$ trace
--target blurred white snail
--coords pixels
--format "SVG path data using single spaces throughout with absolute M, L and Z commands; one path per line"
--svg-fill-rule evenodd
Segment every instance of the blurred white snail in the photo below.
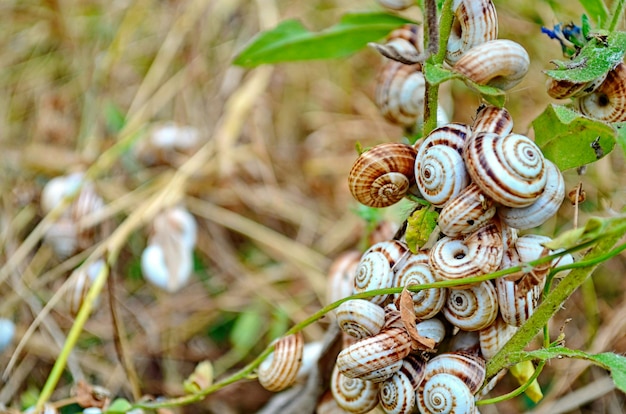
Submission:
M 69 280 L 70 286 L 68 289 L 66 302 L 68 306 L 71 315 L 76 316 L 92 284 L 97 277 L 101 270 L 105 265 L 104 260 L 100 259 L 87 266 L 82 266 L 74 271 Z M 97 306 L 97 301 L 93 305 Z
M 0 318 L 0 352 L 1 352 L 10 345 L 15 335 L 15 324 L 11 320 L 4 318 Z
M 167 123 L 155 126 L 149 133 L 148 137 L 140 141 L 135 148 L 134 151 L 138 159 L 143 163 L 147 165 L 162 164 L 177 164 L 176 159 L 181 155 L 189 154 L 200 145 L 200 132 L 197 128 L 190 126 L 182 126 L 172 122 Z
M 152 228 L 152 232 L 147 245 L 142 254 L 141 261 L 142 272 L 146 280 L 158 287 L 172 293 L 177 291 L 185 285 L 190 276 L 193 269 L 193 249 L 195 245 L 197 227 L 196 222 L 192 215 L 180 206 L 164 211 L 155 217 Z

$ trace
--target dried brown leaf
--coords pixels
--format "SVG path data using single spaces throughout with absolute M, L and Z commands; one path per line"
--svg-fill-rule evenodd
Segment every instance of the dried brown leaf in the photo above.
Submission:
M 434 340 L 420 335 L 416 328 L 416 318 L 412 294 L 405 285 L 405 287 L 401 293 L 399 307 L 400 307 L 401 319 L 403 321 L 404 325 L 412 340 L 412 345 L 413 349 L 425 349 L 423 348 L 433 349 L 436 344 Z

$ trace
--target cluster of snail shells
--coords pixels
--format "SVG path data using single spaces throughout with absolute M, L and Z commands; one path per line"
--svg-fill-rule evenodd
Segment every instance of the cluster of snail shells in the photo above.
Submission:
M 507 90 L 518 84 L 527 73 L 529 66 L 529 57 L 525 49 L 517 43 L 510 40 L 498 39 L 498 21 L 495 7 L 491 0 L 454 0 L 452 7 L 454 14 L 452 30 L 448 42 L 445 62 L 452 70 L 461 74 L 478 85 L 488 85 Z M 411 127 L 423 121 L 425 82 L 421 63 L 424 59 L 421 27 L 409 24 L 393 31 L 388 36 L 385 44 L 370 44 L 390 61 L 385 62 L 378 76 L 376 94 L 376 102 L 384 116 L 390 121 L 404 126 Z
M 626 121 L 626 66 L 622 61 L 617 66 L 604 75 L 597 78 L 591 81 L 579 83 L 565 80 L 558 80 L 551 78 L 547 81 L 547 91 L 550 96 L 556 99 L 563 99 L 572 98 L 576 108 L 584 115 L 608 122 L 622 122 Z

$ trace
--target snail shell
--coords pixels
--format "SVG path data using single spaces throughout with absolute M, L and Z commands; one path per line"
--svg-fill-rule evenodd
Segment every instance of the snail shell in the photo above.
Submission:
M 502 207 L 498 209 L 498 214 L 502 221 L 509 226 L 522 230 L 537 227 L 555 215 L 563 202 L 565 195 L 565 185 L 563 177 L 557 166 L 550 161 L 544 159 L 546 180 L 546 184 L 543 192 L 534 203 L 527 207 L 520 208 Z
M 454 148 L 443 145 L 435 145 L 420 153 L 415 164 L 415 174 L 417 185 L 422 197 L 437 207 L 441 207 L 454 197 L 460 193 L 460 191 L 468 185 L 470 181 L 462 156 Z
M 454 352 L 459 351 L 475 355 L 478 355 L 480 351 L 480 347 L 479 336 L 478 331 L 469 331 L 459 330 L 451 339 L 449 345 L 449 351 Z
M 326 297 L 326 304 L 333 303 L 352 294 L 354 287 L 354 280 L 357 268 L 361 258 L 361 252 L 355 250 L 351 250 L 343 253 L 334 260 L 330 267 L 328 274 Z
M 521 81 L 528 71 L 530 62 L 528 54 L 522 46 L 515 42 L 503 39 L 497 39 L 484 43 L 473 48 L 466 52 L 453 66 L 453 70 L 463 75 L 467 78 L 480 85 L 487 85 L 506 90 L 510 89 Z
M 342 331 L 357 339 L 361 339 L 378 334 L 382 328 L 385 322 L 385 311 L 381 307 L 363 299 L 355 299 L 343 303 L 337 308 L 336 312 L 337 322 Z
M 508 135 L 513 130 L 513 121 L 511 115 L 506 109 L 488 105 L 483 105 L 478 109 L 472 128 L 473 135 L 482 132 L 489 132 L 504 136 Z
M 349 378 L 340 373 L 336 365 L 331 376 L 331 383 L 330 388 L 333 396 L 338 406 L 352 413 L 366 413 L 373 409 L 378 403 L 378 396 L 380 384 L 356 378 Z
M 378 0 L 379 4 L 380 4 L 384 7 L 389 9 L 398 11 L 403 10 L 409 7 L 414 4 L 414 0 Z
M 498 300 L 496 290 L 490 281 L 484 281 L 479 284 L 473 285 L 465 289 L 449 289 L 448 298 L 442 312 L 446 319 L 455 326 L 466 331 L 477 331 L 485 328 L 493 323 L 498 314 Z
M 598 88 L 593 93 L 578 99 L 578 109 L 585 115 L 601 120 L 609 122 L 621 122 L 626 121 L 626 65 L 623 63 L 619 63 L 614 70 L 608 72 L 606 78 Z
M 602 83 L 606 79 L 606 74 L 603 75 L 589 82 L 584 82 L 580 83 L 567 80 L 558 80 L 550 77 L 546 83 L 546 87 L 548 95 L 556 99 L 561 99 L 581 97 L 589 94 L 595 91 Z
M 444 145 L 455 149 L 460 154 L 462 154 L 466 139 L 469 137 L 472 131 L 468 125 L 457 123 L 448 123 L 433 130 L 428 135 L 420 144 L 418 148 L 418 159 L 422 156 L 424 151 L 433 146 L 440 145 Z
M 437 277 L 443 280 L 456 280 L 478 275 L 490 273 L 498 269 L 504 252 L 501 233 L 495 224 L 491 223 L 482 227 L 471 234 L 465 239 L 446 237 L 439 240 L 430 251 L 430 264 Z
M 443 207 L 438 218 L 438 222 L 441 232 L 450 237 L 455 237 L 473 232 L 487 223 L 493 218 L 496 213 L 496 206 L 492 199 L 485 196 L 480 188 L 474 182 L 461 191 L 457 196 L 453 198 Z
M 292 385 L 295 381 L 302 362 L 304 343 L 302 333 L 298 333 L 286 336 L 278 340 L 275 346 L 274 352 L 267 357 L 261 364 L 258 371 L 258 378 L 261 385 L 266 389 L 270 391 L 280 391 Z
M 410 127 L 423 122 L 424 110 L 425 88 L 425 81 L 420 64 L 410 65 L 406 65 L 400 62 L 390 61 L 383 66 L 378 76 L 375 97 L 376 104 L 385 118 L 394 123 L 405 126 Z
M 525 277 L 517 281 L 511 281 L 504 278 L 496 278 L 496 287 L 500 311 L 502 318 L 507 324 L 518 327 L 522 325 L 534 312 L 541 297 L 545 281 L 545 277 L 535 281 L 533 277 Z
M 352 194 L 357 201 L 369 207 L 385 207 L 395 204 L 405 196 L 414 180 L 414 166 L 417 153 L 413 146 L 397 143 L 385 143 L 376 146 L 370 150 L 360 155 L 353 165 L 349 175 L 349 187 Z
M 451 65 L 458 61 L 463 55 L 473 48 L 490 40 L 497 39 L 498 33 L 498 21 L 495 7 L 491 0 L 454 0 L 452 7 L 454 18 L 450 35 L 448 40 L 446 56 L 446 61 Z
M 375 244 L 363 254 L 356 272 L 354 292 L 359 293 L 371 290 L 392 287 L 394 284 L 394 273 L 395 269 L 401 266 L 409 253 L 408 247 L 402 242 L 395 240 L 391 240 Z M 369 298 L 369 300 L 374 303 L 380 305 L 385 301 L 388 295 L 380 295 Z
M 453 375 L 444 373 L 440 373 L 435 375 L 426 381 L 417 396 L 417 404 L 421 414 L 429 414 L 433 413 L 446 414 L 473 414 L 475 411 L 475 402 L 474 397 L 467 386 L 461 379 Z
M 423 41 L 423 35 L 420 27 L 413 24 L 407 24 L 391 32 L 388 36 L 385 44 L 370 43 L 369 45 L 373 47 L 384 56 L 390 59 L 409 65 L 418 63 L 421 56 Z
M 441 343 L 445 337 L 446 331 L 444 324 L 440 320 L 436 318 L 426 320 L 422 321 L 416 324 L 416 328 L 419 334 L 424 337 L 431 339 L 435 342 L 435 346 Z
M 0 353 L 11 344 L 15 335 L 16 328 L 14 323 L 12 320 L 4 318 L 0 318 Z
M 485 368 L 486 363 L 484 359 L 476 355 L 464 352 L 449 352 L 440 354 L 427 362 L 423 381 L 421 386 L 432 377 L 437 374 L 444 373 L 452 375 L 461 379 L 464 384 L 469 388 L 471 394 L 475 394 L 480 388 L 485 378 L 486 373 Z
M 486 360 L 491 359 L 509 340 L 517 332 L 517 328 L 508 324 L 499 316 L 491 325 L 479 331 L 479 337 L 481 353 Z
M 542 245 L 552 240 L 549 237 L 532 234 L 528 234 L 517 238 L 513 246 L 506 251 L 500 268 L 506 269 L 536 260 L 546 254 L 551 253 Z M 548 266 L 534 267 L 530 272 L 536 277 L 545 277 L 549 270 Z M 503 277 L 510 281 L 515 281 L 520 279 L 527 273 L 523 270 Z
M 394 364 L 397 365 L 397 370 L 399 370 L 403 364 L 396 364 L 409 354 L 411 347 L 411 339 L 406 329 L 393 327 L 382 331 L 377 335 L 359 341 L 342 350 L 338 355 L 336 364 L 340 372 L 346 376 L 352 378 L 361 378 L 376 371 Z M 378 382 L 387 378 L 382 377 Z M 376 382 L 376 379 L 369 379 Z
M 72 316 L 76 316 L 93 282 L 96 278 L 105 264 L 104 260 L 101 259 L 96 261 L 88 266 L 82 266 L 74 271 L 69 280 L 70 286 L 68 291 L 67 302 L 69 307 L 69 311 Z M 95 303 L 94 308 L 97 306 Z
M 416 394 L 410 378 L 401 371 L 397 371 L 393 376 L 382 383 L 379 393 L 379 399 L 381 407 L 386 414 L 411 414 L 416 403 Z
M 403 372 L 409 379 L 412 385 L 413 390 L 417 390 L 423 379 L 425 373 L 426 361 L 423 357 L 416 354 L 411 353 L 405 357 L 402 361 L 402 366 L 399 372 Z
M 437 280 L 430 267 L 427 263 L 423 263 L 423 259 L 418 256 L 411 255 L 397 272 L 394 285 L 398 287 L 403 286 L 428 284 L 433 283 Z M 442 308 L 445 302 L 447 291 L 444 287 L 443 289 L 426 289 L 411 293 L 413 299 L 415 315 L 418 320 L 426 320 L 435 316 Z M 394 295 L 398 299 L 400 294 Z
M 510 134 L 503 137 L 496 134 L 483 132 L 470 137 L 465 148 L 464 155 L 467 170 L 473 180 L 485 194 L 504 206 L 513 207 L 525 207 L 533 203 L 543 192 L 546 182 L 544 157 L 537 145 L 528 137 L 517 134 Z

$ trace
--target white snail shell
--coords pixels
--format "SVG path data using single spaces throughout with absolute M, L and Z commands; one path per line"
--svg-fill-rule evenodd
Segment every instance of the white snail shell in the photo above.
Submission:
M 68 289 L 67 303 L 69 308 L 69 311 L 72 316 L 76 316 L 92 284 L 105 264 L 104 260 L 101 259 L 96 261 L 88 266 L 82 266 L 74 271 L 69 280 L 71 284 Z M 94 307 L 98 305 L 95 303 Z
M 466 331 L 477 331 L 483 329 L 492 324 L 498 314 L 498 300 L 496 290 L 490 281 L 484 281 L 479 284 L 473 285 L 464 289 L 449 289 L 449 292 L 446 304 L 442 311 L 446 319 L 455 326 Z
M 385 322 L 385 311 L 379 306 L 369 301 L 362 299 L 355 299 L 343 303 L 337 308 L 336 312 L 337 322 L 342 331 L 357 339 L 361 339 L 378 334 L 382 328 Z
M 15 330 L 16 330 L 14 322 L 8 319 L 4 318 L 0 318 L 0 353 L 11 344 L 15 335 Z
M 470 137 L 465 148 L 464 155 L 467 170 L 475 183 L 481 188 L 484 193 L 495 201 L 509 207 L 525 207 L 533 203 L 543 191 L 546 183 L 545 167 L 543 154 L 534 142 L 526 136 L 515 134 L 510 134 L 503 137 L 496 134 L 483 132 Z
M 407 24 L 391 32 L 387 37 L 385 44 L 370 43 L 369 45 L 373 47 L 384 56 L 388 58 L 408 65 L 418 63 L 421 56 L 423 41 L 423 34 L 420 26 L 412 24 Z
M 532 277 L 529 276 L 517 281 L 511 281 L 504 278 L 496 278 L 496 287 L 501 317 L 507 324 L 518 327 L 528 320 L 536 308 L 541 297 L 545 281 L 545 277 L 535 282 Z
M 461 379 L 467 386 L 472 394 L 476 393 L 480 388 L 485 378 L 486 373 L 485 368 L 486 363 L 482 357 L 466 352 L 449 352 L 440 354 L 428 361 L 426 365 L 424 377 L 422 384 L 436 374 L 444 373 L 453 375 Z
M 409 354 L 411 347 L 411 339 L 406 329 L 393 327 L 382 331 L 377 335 L 359 341 L 342 350 L 338 355 L 336 364 L 340 372 L 346 376 L 352 378 L 361 378 L 383 368 L 396 364 Z M 402 364 L 397 366 L 398 371 Z M 387 378 L 382 377 L 381 381 Z
M 354 287 L 354 280 L 357 268 L 361 258 L 361 253 L 357 250 L 350 250 L 342 254 L 335 259 L 331 265 L 328 274 L 326 297 L 326 304 L 333 303 L 352 294 Z
M 383 143 L 360 155 L 353 165 L 349 175 L 349 188 L 355 199 L 366 206 L 375 207 L 385 207 L 395 204 L 405 196 L 414 180 L 414 166 L 417 153 L 413 146 L 397 143 Z
M 403 10 L 409 7 L 414 4 L 414 0 L 378 0 L 379 4 L 383 5 L 382 6 L 392 10 L 397 10 L 395 11 Z
M 400 62 L 391 61 L 384 64 L 378 76 L 375 96 L 375 100 L 383 116 L 390 121 L 397 124 L 410 127 L 423 122 L 424 110 L 425 88 L 425 81 L 420 64 L 411 65 L 407 65 Z
M 416 328 L 419 335 L 433 340 L 436 346 L 441 343 L 445 337 L 446 331 L 444 324 L 439 319 L 435 318 L 431 318 L 417 323 Z
M 483 105 L 478 109 L 472 128 L 472 133 L 477 134 L 481 132 L 489 132 L 504 136 L 512 132 L 513 126 L 513 121 L 511 115 L 506 109 L 488 105 Z
M 508 324 L 499 316 L 491 325 L 479 331 L 479 337 L 481 353 L 483 357 L 487 360 L 491 359 L 508 341 L 517 331 L 517 328 Z
M 392 287 L 394 282 L 394 270 L 399 267 L 409 254 L 408 247 L 404 243 L 394 240 L 377 243 L 368 249 L 363 255 L 359 263 L 354 280 L 355 284 L 354 291 L 358 293 L 376 289 Z M 383 303 L 388 295 L 378 295 L 368 299 L 372 302 L 379 305 Z
M 459 330 L 451 339 L 449 345 L 449 352 L 455 352 L 459 351 L 475 355 L 478 355 L 480 351 L 480 347 L 479 336 L 478 331 L 471 331 Z
M 443 145 L 454 148 L 459 154 L 462 154 L 466 139 L 471 135 L 472 131 L 468 125 L 460 123 L 449 123 L 436 128 L 427 135 L 418 145 L 418 159 L 425 150 L 433 146 L 439 145 Z
M 382 383 L 379 392 L 379 399 L 381 407 L 386 414 L 411 414 L 416 403 L 416 394 L 410 378 L 402 371 L 398 371 L 393 376 Z
M 480 85 L 487 85 L 506 90 L 510 89 L 521 81 L 528 71 L 530 62 L 528 54 L 522 46 L 515 42 L 503 39 L 497 39 L 484 43 L 473 48 L 466 52 L 453 66 L 453 70 L 463 75 L 474 82 Z
M 261 385 L 266 389 L 270 391 L 280 391 L 292 385 L 295 381 L 299 371 L 302 362 L 304 345 L 304 340 L 301 332 L 279 339 L 276 344 L 274 351 L 260 365 L 258 371 L 258 378 Z
M 443 145 L 435 145 L 420 153 L 415 164 L 415 174 L 417 185 L 422 197 L 437 207 L 441 207 L 454 197 L 460 193 L 460 191 L 468 185 L 470 181 L 462 156 L 454 148 Z
M 454 18 L 452 29 L 448 40 L 446 56 L 446 62 L 452 65 L 456 62 L 466 53 L 473 48 L 490 40 L 497 39 L 498 33 L 498 21 L 495 7 L 491 0 L 454 0 L 452 7 Z
M 550 161 L 544 159 L 546 180 L 546 184 L 542 193 L 533 204 L 527 207 L 518 208 L 504 207 L 498 208 L 498 214 L 502 221 L 509 226 L 522 230 L 537 227 L 555 215 L 563 202 L 565 195 L 565 185 L 563 177 L 557 166 Z
M 331 383 L 330 388 L 333 396 L 338 406 L 352 413 L 366 413 L 373 409 L 378 403 L 378 395 L 380 384 L 356 378 L 349 378 L 340 373 L 336 365 L 331 376 Z
M 557 80 L 550 77 L 546 83 L 546 87 L 548 95 L 556 99 L 576 98 L 588 95 L 596 90 L 606 78 L 606 74 L 603 75 L 589 82 L 584 82 L 580 83 L 567 80 Z
M 398 287 L 403 286 L 428 284 L 436 282 L 437 280 L 430 267 L 427 263 L 423 263 L 423 258 L 412 254 L 403 265 L 398 270 L 396 274 L 394 285 Z M 435 316 L 442 308 L 445 302 L 447 291 L 444 287 L 443 289 L 426 289 L 411 293 L 413 299 L 415 315 L 418 320 L 426 320 Z M 396 299 L 401 295 L 396 294 Z
M 402 361 L 402 366 L 399 372 L 403 372 L 409 379 L 412 385 L 412 388 L 416 391 L 421 383 L 423 379 L 425 374 L 426 360 L 421 356 L 413 353 L 406 356 Z
M 425 382 L 421 392 L 417 394 L 417 401 L 419 410 L 421 414 L 430 414 L 434 413 L 445 414 L 473 414 L 475 409 L 475 402 L 474 397 L 465 383 L 459 378 L 453 375 L 444 373 L 440 373 L 433 376 Z
M 438 218 L 438 224 L 442 233 L 451 237 L 455 237 L 472 232 L 483 226 L 491 220 L 496 213 L 496 206 L 492 199 L 484 195 L 479 186 L 473 182 L 462 190 L 443 207 Z
M 609 72 L 602 83 L 595 91 L 588 95 L 578 99 L 578 108 L 585 115 L 608 122 L 619 122 L 626 121 L 626 65 L 623 63 L 619 63 L 616 68 Z
M 527 234 L 517 238 L 512 246 L 506 251 L 500 269 L 506 269 L 536 260 L 542 256 L 551 252 L 542 245 L 552 240 L 549 237 L 535 234 Z M 549 269 L 548 265 L 540 267 L 535 267 L 532 271 L 533 275 L 538 276 L 545 277 Z M 515 281 L 521 279 L 526 273 L 522 270 L 503 277 L 510 281 Z

